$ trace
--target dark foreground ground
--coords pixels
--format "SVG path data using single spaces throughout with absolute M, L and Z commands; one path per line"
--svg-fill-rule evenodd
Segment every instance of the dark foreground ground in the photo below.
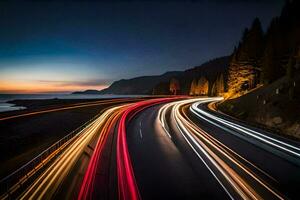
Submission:
M 75 104 L 90 103 L 100 102 L 102 104 L 65 110 L 60 110 L 51 112 L 19 117 L 0 121 L 0 148 L 1 152 L 0 157 L 0 179 L 12 172 L 33 158 L 45 149 L 101 112 L 106 108 L 116 104 L 120 104 L 125 102 L 132 101 L 132 99 L 126 99 L 117 102 L 113 102 L 109 99 L 95 100 L 97 99 L 80 100 L 72 99 L 68 100 L 54 99 L 48 100 L 22 100 L 14 101 L 13 103 L 19 106 L 25 106 L 29 109 L 18 111 L 13 111 L 0 113 L 0 119 L 6 117 L 29 113 L 58 108 L 69 107 Z
M 267 128 L 283 136 L 296 140 L 300 140 L 300 103 L 299 105 L 300 97 L 300 74 L 296 73 L 294 78 L 295 84 L 293 95 L 291 95 L 289 90 L 287 77 L 284 77 L 278 80 L 271 84 L 262 87 L 238 98 L 228 100 L 218 106 L 221 111 L 225 113 L 247 122 L 251 123 L 256 126 L 262 126 L 263 128 Z

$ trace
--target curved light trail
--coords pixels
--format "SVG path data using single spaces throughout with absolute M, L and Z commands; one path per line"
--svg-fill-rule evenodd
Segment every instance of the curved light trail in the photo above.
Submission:
M 173 98 L 164 98 L 158 99 L 144 101 L 132 104 L 132 105 L 121 108 L 110 120 L 107 120 L 104 132 L 99 138 L 91 159 L 83 181 L 81 186 L 79 195 L 77 199 L 90 199 L 93 197 L 95 176 L 96 172 L 97 166 L 101 166 L 100 159 L 102 150 L 107 136 L 110 131 L 111 133 L 112 124 L 116 124 L 118 120 L 119 122 L 117 130 L 116 153 L 117 176 L 118 180 L 118 191 L 119 199 L 126 200 L 137 200 L 141 198 L 134 174 L 134 171 L 128 149 L 127 141 L 126 124 L 129 121 L 138 113 L 150 106 L 173 100 Z
M 278 190 L 278 180 L 249 160 L 236 152 L 237 148 L 232 148 L 224 143 L 224 139 L 214 136 L 209 128 L 208 132 L 199 127 L 195 121 L 197 117 L 201 119 L 201 123 L 208 122 L 226 133 L 231 133 L 235 136 L 242 137 L 245 141 L 250 143 L 254 140 L 291 155 L 297 158 L 300 156 L 300 148 L 289 143 L 270 136 L 253 129 L 220 117 L 202 108 L 201 104 L 213 102 L 221 100 L 221 98 L 208 98 L 186 99 L 186 97 L 175 98 L 164 98 L 154 99 L 120 105 L 108 109 L 88 126 L 75 138 L 71 141 L 67 143 L 63 151 L 27 189 L 19 197 L 19 199 L 45 199 L 53 198 L 56 192 L 60 187 L 87 146 L 96 138 L 96 144 L 85 172 L 78 195 L 79 200 L 93 199 L 97 193 L 96 182 L 98 170 L 110 165 L 103 165 L 106 150 L 109 146 L 116 150 L 115 154 L 108 154 L 115 157 L 116 173 L 117 176 L 115 182 L 117 186 L 118 196 L 119 200 L 138 200 L 142 198 L 137 184 L 128 146 L 127 139 L 127 124 L 140 112 L 154 105 L 165 104 L 154 109 L 159 109 L 154 126 L 158 124 L 162 127 L 166 134 L 166 139 L 174 142 L 180 138 L 180 145 L 189 150 L 188 155 L 196 158 L 192 161 L 205 165 L 204 173 L 207 169 L 215 180 L 231 199 L 284 199 L 285 197 Z M 114 140 L 111 134 L 117 134 Z M 116 141 L 110 143 L 106 141 Z
M 23 199 L 36 199 L 51 198 L 55 192 L 76 162 L 81 154 L 89 143 L 99 132 L 99 128 L 103 126 L 110 117 L 122 107 L 120 106 L 114 107 L 106 111 L 95 120 L 90 126 L 86 128 L 78 138 L 64 151 L 62 155 L 55 160 L 41 175 L 40 177 L 36 179 L 32 185 L 18 198 Z
M 210 98 L 202 98 L 200 99 L 184 100 L 182 101 L 170 103 L 162 107 L 159 112 L 159 118 L 164 129 L 167 130 L 167 126 L 164 115 L 165 115 L 167 109 L 172 109 L 171 117 L 175 123 L 180 133 L 197 156 L 201 160 L 211 173 L 224 189 L 231 199 L 239 198 L 246 199 L 263 199 L 266 194 L 270 198 L 283 199 L 283 196 L 266 183 L 263 179 L 250 168 L 254 168 L 257 171 L 266 175 L 266 173 L 219 141 L 193 123 L 184 112 L 183 107 L 196 102 L 204 103 L 205 102 L 216 101 L 216 99 Z M 259 193 L 262 189 L 264 193 Z M 260 189 L 256 189 L 257 185 Z M 167 131 L 169 136 L 171 134 Z M 247 165 L 243 164 L 247 162 Z
M 206 101 L 202 102 L 201 101 L 193 104 L 190 108 L 191 112 L 193 112 L 195 115 L 204 120 L 223 129 L 227 129 L 224 127 L 228 127 L 238 132 L 239 133 L 243 133 L 236 136 L 242 136 L 242 134 L 244 134 L 248 135 L 247 136 L 260 142 L 271 147 L 289 154 L 296 157 L 298 160 L 300 157 L 300 148 L 296 146 L 292 145 L 280 140 L 259 132 L 238 124 L 222 118 L 215 116 L 204 110 L 199 108 L 199 105 L 210 101 Z M 299 159 L 298 162 L 299 164 Z
M 162 99 L 157 99 L 139 102 L 128 108 L 123 114 L 121 118 L 118 130 L 117 147 L 117 165 L 118 181 L 119 199 L 126 200 L 136 200 L 141 199 L 134 175 L 134 174 L 129 154 L 128 149 L 126 135 L 126 122 L 139 112 L 146 108 L 154 105 L 159 104 L 173 100 L 175 98 L 160 98 Z
M 96 171 L 99 164 L 99 160 L 109 133 L 112 127 L 115 123 L 117 123 L 118 119 L 120 116 L 128 106 L 124 106 L 117 111 L 119 112 L 114 112 L 112 116 L 107 120 L 103 128 L 102 129 L 99 137 L 88 166 L 79 192 L 78 199 L 92 199 L 92 195 L 94 191 L 94 184 L 95 178 L 97 171 Z
M 120 102 L 120 103 L 124 101 L 123 99 L 114 99 L 110 100 L 104 100 L 92 102 L 86 103 L 87 102 L 81 103 L 79 103 L 66 106 L 57 108 L 43 110 L 30 112 L 22 114 L 15 115 L 6 117 L 0 117 L 0 121 L 3 121 L 17 118 L 29 116 L 41 114 L 47 113 L 60 111 L 74 109 L 86 107 L 89 107 L 103 105 L 110 103 L 116 103 Z M 131 100 L 126 100 L 129 101 Z M 135 101 L 137 100 L 132 100 Z

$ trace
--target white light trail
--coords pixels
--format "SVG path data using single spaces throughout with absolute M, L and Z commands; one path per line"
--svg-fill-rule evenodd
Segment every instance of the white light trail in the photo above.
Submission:
M 287 143 L 271 137 L 262 133 L 259 133 L 259 132 L 229 121 L 219 117 L 213 115 L 203 110 L 198 107 L 200 104 L 207 103 L 207 101 L 205 102 L 198 102 L 193 104 L 190 108 L 191 112 L 192 112 L 197 116 L 214 125 L 218 124 L 218 127 L 224 129 L 224 125 L 233 129 L 238 132 L 241 132 L 251 137 L 252 138 L 264 143 L 270 145 L 283 151 L 291 154 L 300 158 L 300 148 Z M 215 123 L 218 122 L 222 124 Z
M 261 178 L 242 163 L 241 160 L 249 164 L 253 167 L 274 180 L 273 178 L 250 162 L 213 137 L 197 126 L 182 112 L 179 111 L 183 106 L 197 102 L 205 103 L 213 101 L 220 100 L 220 98 L 203 98 L 199 99 L 191 99 L 167 104 L 160 109 L 158 117 L 161 122 L 162 127 L 166 130 L 167 124 L 166 120 L 165 120 L 166 110 L 171 109 L 171 118 L 173 118 L 177 128 L 187 143 L 200 160 L 202 161 L 207 168 L 231 199 L 238 195 L 241 199 L 262 199 L 261 194 L 258 194 L 252 181 L 256 182 L 262 188 L 272 196 L 278 199 L 283 199 L 283 197 L 264 182 Z M 247 180 L 245 177 L 240 171 L 246 174 Z M 235 171 L 237 167 L 239 170 Z M 170 134 L 169 130 L 167 134 Z

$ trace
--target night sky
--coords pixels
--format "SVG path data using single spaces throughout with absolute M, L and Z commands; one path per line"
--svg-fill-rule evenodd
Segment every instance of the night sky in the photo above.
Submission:
M 284 1 L 269 0 L 261 1 L 241 1 L 216 1 L 163 1 L 147 2 L 135 1 L 119 2 L 71 1 L 65 2 L 57 1 L 29 2 L 25 1 L 2 2 L 0 4 L 0 93 L 28 93 L 51 92 L 65 92 L 88 89 L 100 89 L 107 86 L 115 80 L 144 75 L 154 75 L 175 70 L 184 70 L 220 56 L 229 55 L 238 42 L 245 27 L 250 26 L 253 19 L 259 17 L 265 30 L 272 17 L 279 15 Z

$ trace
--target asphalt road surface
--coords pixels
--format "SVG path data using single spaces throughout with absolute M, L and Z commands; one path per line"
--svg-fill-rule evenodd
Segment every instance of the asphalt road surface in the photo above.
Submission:
M 145 110 L 135 117 L 128 125 L 128 145 L 133 164 L 134 172 L 142 199 L 222 199 L 227 198 L 238 199 L 242 198 L 259 199 L 299 199 L 298 189 L 300 185 L 299 144 L 239 122 L 215 112 L 209 111 L 204 103 L 208 101 L 216 101 L 216 99 L 201 99 L 197 100 L 186 100 L 173 103 L 163 106 L 154 106 Z M 228 121 L 220 121 L 224 118 Z
M 55 199 L 120 199 L 124 200 L 153 199 L 299 199 L 300 173 L 300 147 L 299 143 L 271 133 L 225 115 L 215 110 L 214 103 L 220 100 L 220 98 L 197 98 L 179 97 L 175 98 L 160 98 L 114 106 L 108 109 L 92 122 L 75 137 L 62 152 L 21 194 L 18 198 L 25 199 L 32 198 Z

